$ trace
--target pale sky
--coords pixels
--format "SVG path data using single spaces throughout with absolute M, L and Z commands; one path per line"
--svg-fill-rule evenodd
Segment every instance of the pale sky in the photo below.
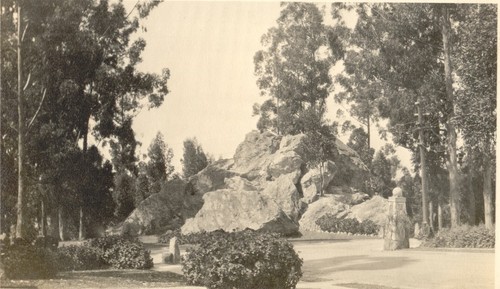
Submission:
M 252 107 L 254 103 L 263 101 L 256 84 L 257 78 L 254 74 L 253 55 L 262 48 L 260 42 L 261 36 L 275 25 L 280 12 L 279 2 L 164 2 L 154 9 L 144 24 L 148 30 L 141 35 L 147 43 L 139 69 L 145 72 L 161 73 L 162 68 L 170 68 L 171 77 L 168 83 L 170 92 L 160 108 L 142 111 L 134 121 L 134 130 L 137 138 L 142 144 L 139 154 L 145 153 L 151 141 L 159 130 L 164 136 L 165 141 L 174 151 L 174 165 L 179 173 L 182 169 L 180 162 L 183 151 L 183 141 L 187 138 L 196 137 L 206 152 L 216 157 L 231 158 L 238 144 L 242 142 L 246 134 L 256 128 L 257 117 L 252 117 Z M 330 97 L 328 118 L 333 120 L 337 107 Z M 371 146 L 377 148 L 384 144 L 373 136 Z M 402 153 L 403 163 L 408 163 L 409 157 L 408 153 Z M 126 6 L 133 6 L 136 0 L 125 0 Z M 328 13 L 324 19 L 332 18 Z

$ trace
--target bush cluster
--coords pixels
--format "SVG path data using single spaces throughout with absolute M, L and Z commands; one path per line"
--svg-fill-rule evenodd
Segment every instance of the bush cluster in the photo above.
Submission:
M 85 243 L 84 246 L 94 248 L 100 252 L 103 260 L 113 268 L 122 269 L 149 269 L 153 267 L 153 260 L 150 255 L 150 251 L 145 249 L 143 244 L 136 238 L 130 238 L 119 236 L 109 236 L 100 238 L 93 239 Z
M 266 288 L 271 289 L 276 288 L 294 288 L 302 275 L 301 267 L 302 261 L 294 250 L 292 245 L 287 241 L 274 234 L 262 234 L 251 231 L 229 233 L 217 232 L 212 233 L 200 242 L 199 246 L 189 252 L 182 261 L 184 276 L 190 283 L 211 288 Z
M 420 245 L 423 247 L 435 247 L 458 248 L 495 248 L 495 231 L 487 229 L 484 225 L 476 226 L 463 225 L 461 226 L 449 229 L 447 228 L 439 230 L 435 236 L 426 240 Z
M 37 245 L 20 240 L 16 240 L 13 245 L 5 244 L 0 255 L 0 259 L 3 266 L 4 273 L 8 279 L 41 279 L 54 277 L 57 273 L 57 252 L 49 248 L 36 244 Z
M 68 246 L 65 246 L 58 249 L 58 267 L 60 271 L 87 270 L 91 270 L 104 268 L 108 266 L 107 262 L 104 260 L 102 251 L 96 248 L 85 245 L 72 245 Z
M 379 226 L 371 220 L 365 220 L 360 223 L 357 219 L 349 218 L 337 218 L 336 216 L 329 214 L 323 216 L 316 220 L 316 224 L 324 231 L 338 233 L 342 232 L 346 233 L 357 234 L 372 235 L 376 235 L 379 230 Z
M 201 232 L 198 233 L 182 234 L 179 228 L 178 230 L 168 231 L 164 234 L 160 236 L 159 237 L 159 243 L 161 243 L 168 244 L 170 239 L 177 236 L 177 240 L 179 245 L 192 244 L 192 245 L 199 244 L 205 239 L 210 238 L 215 235 L 224 231 Z
M 149 269 L 153 267 L 153 261 L 149 252 L 138 239 L 132 239 L 119 236 L 111 236 L 89 240 L 81 245 L 73 245 L 57 248 L 58 243 L 56 238 L 40 238 L 32 242 L 28 242 L 21 239 L 16 240 L 12 246 L 8 242 L 3 247 L 1 251 L 0 258 L 6 277 L 10 279 L 41 279 L 54 277 L 58 271 L 83 270 L 87 270 L 100 269 L 110 267 L 121 269 Z
M 203 240 L 212 238 L 219 235 L 219 234 L 224 232 L 223 230 L 219 230 L 208 232 L 202 232 L 186 234 L 182 234 L 180 228 L 175 230 L 170 230 L 163 234 L 159 236 L 159 243 L 168 244 L 171 238 L 176 237 L 179 245 L 187 245 L 185 244 L 195 245 L 200 244 Z M 275 233 L 276 236 L 281 237 L 300 237 L 300 233 L 293 235 L 287 235 L 279 234 Z

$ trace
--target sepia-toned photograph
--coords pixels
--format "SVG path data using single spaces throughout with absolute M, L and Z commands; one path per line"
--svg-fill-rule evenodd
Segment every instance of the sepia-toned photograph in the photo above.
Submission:
M 0 0 L 0 288 L 63 289 L 69 288 L 304 289 L 496 289 L 495 249 L 497 112 L 497 55 L 498 3 L 326 2 L 117 0 Z

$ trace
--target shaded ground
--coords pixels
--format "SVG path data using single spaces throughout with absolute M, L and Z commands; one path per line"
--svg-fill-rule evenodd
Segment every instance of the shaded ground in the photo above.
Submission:
M 86 271 L 64 272 L 59 273 L 55 279 L 44 280 L 8 281 L 2 280 L 0 288 L 24 288 L 57 289 L 80 288 L 162 288 L 180 286 L 185 285 L 184 278 L 179 274 L 168 272 L 159 272 L 147 270 L 97 270 L 93 271 Z

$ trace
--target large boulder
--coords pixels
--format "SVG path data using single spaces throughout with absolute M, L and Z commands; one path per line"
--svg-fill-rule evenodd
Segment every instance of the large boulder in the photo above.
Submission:
M 313 202 L 317 200 L 318 196 L 321 192 L 320 191 L 323 184 L 325 190 L 334 177 L 336 172 L 338 169 L 336 164 L 332 161 L 328 161 L 325 165 L 325 171 L 322 178 L 319 168 L 314 168 L 308 171 L 301 179 L 301 185 L 303 193 L 302 201 L 308 204 Z
M 381 227 L 385 224 L 389 209 L 388 200 L 380 196 L 373 196 L 372 198 L 366 201 L 352 207 L 348 213 L 347 217 L 356 219 L 361 222 L 365 220 L 371 220 Z
M 273 200 L 285 214 L 287 214 L 293 221 L 298 221 L 301 215 L 302 211 L 301 195 L 298 189 L 296 184 L 294 182 L 296 178 L 296 174 L 292 173 L 291 174 L 279 176 L 276 180 L 267 183 L 265 187 L 261 192 L 261 194 Z
M 233 158 L 234 160 L 234 164 L 231 170 L 251 180 L 267 174 L 266 171 L 270 161 L 270 157 L 279 147 L 280 141 L 280 137 L 275 135 L 270 132 L 259 133 L 258 131 L 252 131 L 246 135 L 245 139 L 237 148 Z
M 160 193 L 154 194 L 143 201 L 129 216 L 122 224 L 121 229 L 122 234 L 135 236 L 141 234 L 153 232 L 160 228 L 178 227 L 182 224 L 184 219 L 192 217 L 202 205 L 199 201 L 196 196 L 187 196 L 187 182 L 177 179 L 167 183 L 161 190 Z
M 329 214 L 339 217 L 339 218 L 344 217 L 348 214 L 349 206 L 348 204 L 344 203 L 340 197 L 336 195 L 327 195 L 320 198 L 316 201 L 309 205 L 299 222 L 300 228 L 303 231 L 322 231 L 316 223 L 316 221 L 323 216 Z
M 183 234 L 195 233 L 204 231 L 208 232 L 222 229 L 227 232 L 238 231 L 249 229 L 266 232 L 274 232 L 286 234 L 291 234 L 298 231 L 298 223 L 294 222 L 287 214 L 283 212 L 277 204 L 271 199 L 262 195 L 258 191 L 248 190 L 242 190 L 223 189 L 211 192 L 204 195 L 204 205 L 194 218 L 187 220 L 182 229 Z

